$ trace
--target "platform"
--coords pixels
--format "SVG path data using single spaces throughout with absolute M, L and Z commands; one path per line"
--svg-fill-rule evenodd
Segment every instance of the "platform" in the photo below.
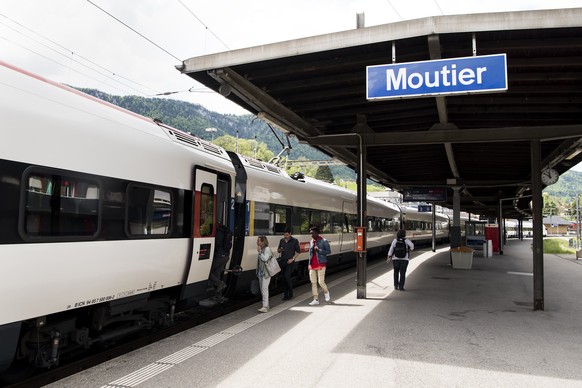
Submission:
M 115 359 L 50 385 L 56 387 L 249 387 L 264 386 L 287 387 L 582 387 L 582 261 L 573 256 L 545 255 L 545 311 L 533 311 L 533 289 L 531 240 L 511 241 L 504 248 L 504 254 L 486 258 L 474 256 L 472 270 L 457 270 L 450 267 L 448 248 L 414 253 L 409 267 L 405 291 L 393 291 L 391 267 L 384 262 L 374 262 L 368 269 L 367 299 L 356 299 L 356 274 L 328 277 L 333 304 L 307 305 L 311 301 L 309 285 L 297 287 L 293 301 L 281 302 L 281 295 L 272 296 L 270 313 L 257 314 L 257 304 Z

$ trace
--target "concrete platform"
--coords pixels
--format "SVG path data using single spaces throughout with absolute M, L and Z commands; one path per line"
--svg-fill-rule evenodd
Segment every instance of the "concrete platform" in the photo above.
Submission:
M 58 387 L 306 387 L 582 387 L 582 261 L 573 256 L 545 255 L 545 311 L 533 311 L 533 289 L 531 241 L 510 241 L 504 248 L 504 254 L 486 258 L 474 256 L 472 270 L 454 270 L 449 264 L 448 247 L 435 252 L 415 252 L 409 267 L 405 292 L 393 291 L 391 266 L 383 262 L 372 263 L 368 271 L 367 299 L 357 299 L 355 274 L 328 278 L 333 303 L 309 307 L 310 295 L 309 286 L 297 287 L 293 301 L 281 302 L 281 294 L 271 297 L 271 311 L 265 315 L 257 313 L 258 304 L 118 358 L 50 385 Z

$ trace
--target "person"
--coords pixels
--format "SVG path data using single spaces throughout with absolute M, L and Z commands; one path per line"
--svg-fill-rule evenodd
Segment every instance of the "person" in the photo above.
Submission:
M 388 254 L 388 260 L 392 260 L 393 265 L 394 289 L 396 290 L 405 291 L 404 287 L 406 272 L 410 257 L 410 252 L 414 250 L 414 244 L 408 239 L 406 239 L 406 233 L 404 229 L 400 229 L 397 233 L 397 237 L 392 242 Z
M 232 234 L 228 228 L 220 222 L 217 227 L 215 241 L 215 247 L 214 254 L 209 276 L 209 280 L 214 288 L 214 299 L 218 300 L 222 300 L 222 295 L 223 291 L 226 287 L 226 284 L 221 279 L 225 266 L 229 259 L 229 255 L 232 244 Z
M 325 282 L 325 276 L 327 261 L 327 256 L 332 252 L 328 241 L 320 235 L 320 231 L 318 227 L 312 227 L 310 230 L 312 238 L 310 242 L 309 253 L 309 263 L 308 267 L 309 271 L 309 275 L 312 287 L 313 300 L 308 305 L 319 305 L 318 292 L 318 284 L 323 289 L 326 302 L 330 302 L 330 295 L 329 290 Z
M 296 238 L 292 237 L 291 230 L 290 228 L 286 228 L 283 238 L 279 241 L 279 245 L 277 251 L 280 254 L 279 263 L 283 277 L 283 281 L 284 295 L 283 300 L 289 300 L 293 298 L 293 286 L 291 276 L 296 258 L 301 252 L 299 242 Z
M 266 236 L 259 236 L 257 240 L 257 253 L 258 251 L 257 268 L 256 273 L 259 281 L 259 285 L 262 297 L 262 307 L 257 310 L 263 314 L 269 311 L 269 286 L 271 277 L 266 268 L 266 263 L 269 259 L 273 258 L 273 254 L 269 246 L 269 243 Z

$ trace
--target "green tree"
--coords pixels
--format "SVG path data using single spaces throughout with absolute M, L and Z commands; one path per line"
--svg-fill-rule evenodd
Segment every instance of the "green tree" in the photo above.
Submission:
M 273 152 L 269 151 L 266 144 L 252 139 L 242 139 L 238 138 L 238 153 L 248 157 L 264 161 L 268 161 L 275 156 Z M 235 137 L 228 135 L 224 135 L 214 139 L 214 144 L 224 148 L 228 151 L 236 152 L 237 148 L 237 140 Z
M 334 181 L 334 177 L 329 166 L 327 165 L 323 165 L 319 166 L 315 174 L 315 178 L 319 180 L 324 181 L 329 183 L 333 183 Z

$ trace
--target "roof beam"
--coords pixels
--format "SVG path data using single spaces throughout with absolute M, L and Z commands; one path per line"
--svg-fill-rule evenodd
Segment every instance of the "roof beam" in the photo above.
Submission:
M 485 128 L 465 130 L 444 130 L 409 132 L 401 132 L 374 134 L 363 134 L 366 144 L 371 147 L 376 146 L 405 145 L 420 145 L 454 143 L 476 143 L 499 142 L 539 140 L 552 140 L 576 137 L 582 137 L 582 124 L 575 125 L 520 127 L 494 128 Z M 357 147 L 357 139 L 348 134 L 344 136 L 338 134 L 333 137 L 306 137 L 309 144 L 317 146 L 325 145 L 331 147 Z

